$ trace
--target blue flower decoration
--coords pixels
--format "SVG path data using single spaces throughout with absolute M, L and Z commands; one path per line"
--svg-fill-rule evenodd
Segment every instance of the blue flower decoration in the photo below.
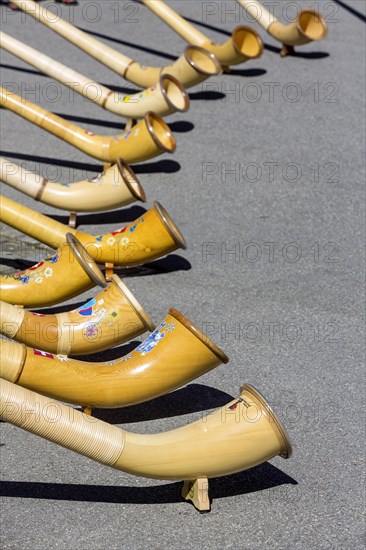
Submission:
M 50 260 L 52 263 L 56 263 L 58 260 L 59 256 L 57 254 L 55 255 L 54 256 L 50 258 Z
M 29 281 L 29 276 L 25 276 L 21 278 L 22 284 L 23 285 L 28 283 Z

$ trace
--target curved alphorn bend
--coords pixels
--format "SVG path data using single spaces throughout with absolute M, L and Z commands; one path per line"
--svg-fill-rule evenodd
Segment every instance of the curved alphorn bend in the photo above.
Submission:
M 57 356 L 5 340 L 0 341 L 1 349 L 0 377 L 47 396 L 78 405 L 90 407 L 114 408 L 127 406 L 147 401 L 174 390 L 218 366 L 221 362 L 228 363 L 228 357 L 211 340 L 178 311 L 170 309 L 166 317 L 150 336 L 132 351 L 123 357 L 108 362 L 88 362 L 71 359 L 61 355 Z
M 129 432 L 87 415 L 74 409 L 4 380 L 0 380 L 1 400 L 0 419 L 96 461 L 131 474 L 155 479 L 184 480 L 182 496 L 193 503 L 201 511 L 209 511 L 208 478 L 218 477 L 236 473 L 258 465 L 278 455 L 288 459 L 292 453 L 291 443 L 284 427 L 263 396 L 250 385 L 242 385 L 240 396 L 219 409 L 195 422 L 170 431 L 154 434 L 141 434 Z
M 0 104 L 4 107 L 32 123 L 42 128 L 94 158 L 106 162 L 115 163 L 120 156 L 128 163 L 139 162 L 150 159 L 164 152 L 174 152 L 176 147 L 175 139 L 168 125 L 156 114 L 152 112 L 145 113 L 144 118 L 131 128 L 123 133 L 113 136 L 96 135 L 52 113 L 4 88 L 0 88 Z
M 137 177 L 131 168 L 121 159 L 117 159 L 116 163 L 104 172 L 92 178 L 68 184 L 50 181 L 37 174 L 0 156 L 0 180 L 36 200 L 54 207 L 72 212 L 98 212 L 108 210 L 127 205 L 137 200 L 146 201 L 145 193 Z
M 260 3 L 256 0 L 237 0 L 238 2 L 255 21 L 260 24 L 269 35 L 283 44 L 280 56 L 284 56 L 294 51 L 294 46 L 307 44 L 313 41 L 318 41 L 323 39 L 327 33 L 327 25 L 323 17 L 316 11 L 312 9 L 303 9 L 297 16 L 294 22 L 286 25 L 281 22 Z
M 70 299 L 97 285 L 104 288 L 107 284 L 104 276 L 94 261 L 74 235 L 67 233 L 66 238 L 55 254 L 47 257 L 42 261 L 27 269 L 8 275 L 0 275 L 0 297 L 4 302 L 27 307 L 41 307 L 50 306 Z
M 143 118 L 146 112 L 151 111 L 161 116 L 166 116 L 177 111 L 186 112 L 189 107 L 189 100 L 188 95 L 178 80 L 170 75 L 161 74 L 157 84 L 143 91 L 126 95 L 115 92 L 100 84 L 95 82 L 38 51 L 17 40 L 6 33 L 0 32 L 0 46 L 4 49 L 35 68 L 109 111 L 124 117 L 134 119 Z
M 152 207 L 136 220 L 125 226 L 110 233 L 96 236 L 81 232 L 46 216 L 3 196 L 0 196 L 0 220 L 20 231 L 55 249 L 64 243 L 67 233 L 72 233 L 85 247 L 96 262 L 108 264 L 108 267 L 119 266 L 127 267 L 140 265 L 166 255 L 178 248 L 187 248 L 184 238 L 162 205 L 156 201 Z
M 186 48 L 184 54 L 175 61 L 172 65 L 161 68 L 144 66 L 94 38 L 59 17 L 55 21 L 55 14 L 30 0 L 13 0 L 15 4 L 22 10 L 57 33 L 92 57 L 111 69 L 124 78 L 143 88 L 156 84 L 161 74 L 169 74 L 177 78 L 186 89 L 193 86 L 214 75 L 220 74 L 222 68 L 215 55 L 199 46 L 190 46 Z
M 142 0 L 143 4 L 161 19 L 177 33 L 187 42 L 192 45 L 201 46 L 214 54 L 225 69 L 232 65 L 240 64 L 250 59 L 258 58 L 262 55 L 264 47 L 262 40 L 256 31 L 246 26 L 238 26 L 232 32 L 230 39 L 220 44 L 215 44 L 206 36 L 187 21 L 170 7 L 160 0 Z
M 46 352 L 63 355 L 93 354 L 120 345 L 147 331 L 153 331 L 155 326 L 147 314 L 130 291 L 117 275 L 113 275 L 110 284 L 97 295 L 78 308 L 60 313 L 52 314 L 35 313 L 12 305 L 0 300 L 0 332 L 7 337 L 23 343 L 29 346 L 39 348 Z

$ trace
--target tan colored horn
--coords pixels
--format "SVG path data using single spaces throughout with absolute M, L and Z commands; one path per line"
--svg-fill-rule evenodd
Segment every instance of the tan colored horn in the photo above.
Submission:
M 173 152 L 176 147 L 175 139 L 168 125 L 156 114 L 152 112 L 145 113 L 144 118 L 131 128 L 123 133 L 115 136 L 106 136 L 96 135 L 38 106 L 3 88 L 0 88 L 0 104 L 11 111 L 32 123 L 40 127 L 92 157 L 102 161 L 114 163 L 121 157 L 128 163 L 139 162 L 150 159 L 164 152 Z
M 189 98 L 184 88 L 176 78 L 170 75 L 160 75 L 157 84 L 143 91 L 124 96 L 82 75 L 62 64 L 6 34 L 1 31 L 0 36 L 0 43 L 2 48 L 61 83 L 107 110 L 121 116 L 136 119 L 143 118 L 146 112 L 152 111 L 161 116 L 166 116 L 177 111 L 186 112 L 189 107 Z
M 54 14 L 31 0 L 13 0 L 15 4 L 22 10 L 57 33 L 76 46 L 105 65 L 124 78 L 144 88 L 156 84 L 161 73 L 172 75 L 178 79 L 182 84 L 186 88 L 196 85 L 209 77 L 221 73 L 221 67 L 215 55 L 200 47 L 196 46 L 187 47 L 182 55 L 171 65 L 163 68 L 153 67 L 146 67 L 131 59 L 60 18 L 55 19 Z
M 116 163 L 104 172 L 92 178 L 69 184 L 48 181 L 38 174 L 24 168 L 0 156 L 0 180 L 36 200 L 54 207 L 74 212 L 98 212 L 108 210 L 127 205 L 137 200 L 145 202 L 146 198 L 144 191 L 135 173 L 122 159 L 118 159 Z
M 64 243 L 67 233 L 72 233 L 85 247 L 96 262 L 113 264 L 117 266 L 130 266 L 139 265 L 168 254 L 178 248 L 186 248 L 185 240 L 176 226 L 166 211 L 160 203 L 155 202 L 154 206 L 133 222 L 126 226 L 104 235 L 94 236 L 78 231 L 3 196 L 0 196 L 0 220 L 22 232 L 29 235 L 53 248 L 57 248 Z
M 208 478 L 224 476 L 254 467 L 278 455 L 288 459 L 292 452 L 290 440 L 283 425 L 261 394 L 250 385 L 243 385 L 240 396 L 223 407 L 193 423 L 170 431 L 154 434 L 131 433 L 84 414 L 58 402 L 1 379 L 1 400 L 0 419 L 101 463 L 134 475 L 158 479 L 185 480 L 182 494 L 185 499 L 190 500 L 200 511 L 207 511 L 211 508 L 208 492 Z
M 47 352 L 64 355 L 93 354 L 124 343 L 149 330 L 154 330 L 154 325 L 150 318 L 126 286 L 117 275 L 113 275 L 111 283 L 95 297 L 76 309 L 56 314 L 42 314 L 31 312 L 4 302 L 0 302 L 0 333 L 32 347 L 39 348 Z
M 297 16 L 294 22 L 286 25 L 277 20 L 275 16 L 268 11 L 261 3 L 256 0 L 237 0 L 239 3 L 247 12 L 252 17 L 265 29 L 267 33 L 284 45 L 284 47 L 281 51 L 281 55 L 283 56 L 291 52 L 294 46 L 307 44 L 309 42 L 322 40 L 327 35 L 327 25 L 323 17 L 316 11 L 312 9 L 306 9 L 301 11 Z
M 59 248 L 56 253 L 46 258 L 32 267 L 9 275 L 0 275 L 0 294 L 1 300 L 13 304 L 29 307 L 39 307 L 50 306 L 67 300 L 97 285 L 104 288 L 107 284 L 104 276 L 97 266 L 94 261 L 74 235 L 67 233 L 65 237 L 66 241 Z
M 27 348 L 22 344 L 1 340 L 1 356 L 0 377 L 53 398 L 84 406 L 110 408 L 121 407 L 144 402 L 169 392 L 204 374 L 223 362 L 228 363 L 228 358 L 213 342 L 178 311 L 171 309 L 163 321 L 148 338 L 134 350 L 122 358 L 106 362 L 92 363 L 71 359 L 65 356 L 56 356 L 37 349 Z
M 192 45 L 201 46 L 215 55 L 221 64 L 225 67 L 242 63 L 250 59 L 258 58 L 262 55 L 264 47 L 261 39 L 257 32 L 249 27 L 245 26 L 239 26 L 234 29 L 230 38 L 222 44 L 215 44 L 211 40 L 182 17 L 170 7 L 160 0 L 142 0 L 143 4 L 161 19 L 177 33 L 187 42 Z

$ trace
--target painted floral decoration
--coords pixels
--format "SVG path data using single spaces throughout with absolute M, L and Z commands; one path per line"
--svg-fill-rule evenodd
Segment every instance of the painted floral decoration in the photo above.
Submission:
M 176 325 L 172 322 L 167 324 L 164 320 L 155 330 L 151 335 L 138 346 L 135 351 L 140 352 L 144 356 L 157 346 L 160 341 L 164 338 L 166 334 L 173 331 Z

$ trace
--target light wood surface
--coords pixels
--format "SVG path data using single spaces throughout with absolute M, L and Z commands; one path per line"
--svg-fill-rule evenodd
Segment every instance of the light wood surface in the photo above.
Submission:
M 0 44 L 2 48 L 27 63 L 81 95 L 107 110 L 123 117 L 136 119 L 143 118 L 146 112 L 152 111 L 163 117 L 178 111 L 187 111 L 189 107 L 189 98 L 184 88 L 177 79 L 169 75 L 160 75 L 158 82 L 154 85 L 142 91 L 127 95 L 115 92 L 51 58 L 1 31 L 0 36 Z
M 187 42 L 192 45 L 200 46 L 206 49 L 215 55 L 223 67 L 227 68 L 231 65 L 239 64 L 251 59 L 257 58 L 262 55 L 264 46 L 260 37 L 256 31 L 246 26 L 239 26 L 234 29 L 230 38 L 223 43 L 217 44 L 213 42 L 206 36 L 161 0 L 142 0 L 145 6 L 161 19 Z
M 139 162 L 150 159 L 164 152 L 174 152 L 176 147 L 175 139 L 168 125 L 156 114 L 152 112 L 145 113 L 144 118 L 129 130 L 114 136 L 103 136 L 94 134 L 26 100 L 4 88 L 0 88 L 0 105 L 25 119 L 49 132 L 92 157 L 102 161 L 114 163 L 121 157 L 128 163 Z
M 169 392 L 204 374 L 217 366 L 222 362 L 228 362 L 226 355 L 204 334 L 179 312 L 172 308 L 163 321 L 146 340 L 127 355 L 116 360 L 104 362 L 88 362 L 76 360 L 65 356 L 49 354 L 14 342 L 0 340 L 2 352 L 1 357 L 0 376 L 27 388 L 38 391 L 44 395 L 74 404 L 92 407 L 121 407 L 143 402 Z M 19 348 L 26 349 L 20 366 L 7 358 L 20 356 Z
M 164 256 L 178 248 L 187 248 L 184 238 L 175 224 L 161 204 L 156 201 L 152 207 L 136 220 L 126 226 L 104 235 L 95 236 L 79 231 L 39 213 L 4 196 L 0 196 L 0 220 L 5 223 L 55 249 L 61 246 L 65 241 L 67 233 L 72 233 L 85 247 L 96 262 L 102 264 L 109 263 L 118 266 L 129 266 L 140 265 L 157 258 Z
M 184 495 L 197 487 L 208 491 L 208 478 L 224 476 L 245 470 L 267 461 L 277 455 L 287 458 L 291 457 L 291 444 L 285 429 L 262 395 L 253 387 L 245 384 L 239 397 L 221 408 L 195 422 L 170 431 L 154 434 L 139 434 L 126 431 L 89 416 L 71 409 L 67 406 L 2 379 L 0 385 L 1 405 L 0 418 L 5 421 L 99 462 L 131 474 L 152 478 L 173 480 L 180 479 L 191 481 L 184 488 Z M 210 506 L 205 505 L 202 510 L 208 510 Z M 201 487 L 206 480 L 207 486 Z
M 127 205 L 138 200 L 145 202 L 146 198 L 145 193 L 135 173 L 122 159 L 118 159 L 116 163 L 104 172 L 89 179 L 71 183 L 52 182 L 45 179 L 40 175 L 4 158 L 0 156 L 0 180 L 8 185 L 41 202 L 57 208 L 74 212 L 98 212 L 108 210 Z
M 0 299 L 11 304 L 29 307 L 45 307 L 65 301 L 97 285 L 103 287 L 107 284 L 103 275 L 92 258 L 72 234 L 67 232 L 67 239 L 57 251 L 32 267 L 9 275 L 0 275 Z
M 0 302 L 0 333 L 34 348 L 38 348 L 51 353 L 65 355 L 92 354 L 119 345 L 136 337 L 149 330 L 154 330 L 154 325 L 150 318 L 126 286 L 117 275 L 113 275 L 111 283 L 97 295 L 82 306 L 62 313 L 54 314 L 39 314 L 19 308 L 5 302 Z
M 220 73 L 221 66 L 214 54 L 194 46 L 185 49 L 184 53 L 171 65 L 162 68 L 158 67 L 146 67 L 131 59 L 60 18 L 56 20 L 53 13 L 31 0 L 13 0 L 15 4 L 22 10 L 63 37 L 86 53 L 105 65 L 124 78 L 144 88 L 155 85 L 162 73 L 175 76 L 182 84 L 186 88 L 196 85 L 209 77 Z
M 239 3 L 247 12 L 254 19 L 274 38 L 283 44 L 289 46 L 303 45 L 313 41 L 322 40 L 327 35 L 327 25 L 323 17 L 316 11 L 312 9 L 306 9 L 301 11 L 294 22 L 286 25 L 281 22 L 260 3 L 256 0 L 237 0 Z

